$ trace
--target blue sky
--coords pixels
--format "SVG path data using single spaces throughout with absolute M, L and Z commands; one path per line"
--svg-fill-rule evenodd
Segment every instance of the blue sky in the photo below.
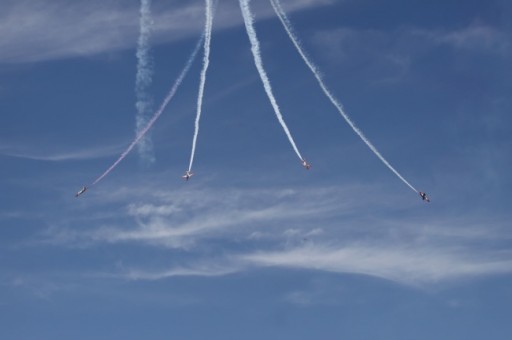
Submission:
M 362 143 L 323 94 L 266 0 L 251 1 L 262 59 L 285 120 L 302 154 L 313 165 L 309 172 L 302 167 L 275 116 L 258 76 L 237 1 L 219 0 L 215 15 L 193 179 L 185 183 L 180 177 L 188 166 L 202 58 L 201 51 L 177 93 L 151 131 L 153 164 L 147 165 L 135 149 L 112 173 L 76 200 L 73 194 L 105 171 L 134 138 L 137 111 L 135 91 L 140 2 L 136 1 L 25 1 L 3 1 L 0 5 L 0 266 L 0 337 L 8 339 L 343 339 L 508 339 L 512 331 L 509 319 L 512 303 L 511 156 L 511 5 L 504 1 L 463 1 L 281 0 L 309 57 L 316 63 L 332 93 L 344 104 L 345 110 L 390 163 L 416 188 L 427 192 L 433 201 L 426 205 Z M 204 26 L 204 1 L 152 1 L 152 83 L 147 89 L 155 107 L 163 100 L 192 52 Z

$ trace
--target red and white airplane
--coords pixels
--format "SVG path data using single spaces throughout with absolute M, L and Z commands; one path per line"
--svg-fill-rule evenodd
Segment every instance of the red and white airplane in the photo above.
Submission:
M 423 201 L 430 202 L 430 200 L 427 196 L 425 192 L 421 192 L 420 190 L 419 194 Z
M 87 189 L 87 188 L 85 185 L 82 189 L 75 194 L 75 197 L 77 197 L 84 193 Z
M 182 176 L 183 179 L 187 181 L 194 175 L 192 172 L 187 170 L 185 173 L 186 174 Z
M 304 158 L 302 161 L 302 164 L 308 171 L 311 167 L 312 166 L 308 163 L 307 162 Z

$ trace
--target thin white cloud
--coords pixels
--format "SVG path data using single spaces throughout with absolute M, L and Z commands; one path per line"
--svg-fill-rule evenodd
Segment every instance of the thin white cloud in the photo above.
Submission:
M 130 203 L 126 210 L 134 220 L 130 226 L 103 226 L 96 228 L 89 228 L 86 232 L 65 228 L 52 228 L 47 231 L 46 242 L 63 244 L 80 247 L 100 243 L 136 243 L 174 248 L 192 249 L 198 242 L 210 238 L 241 233 L 247 238 L 260 226 L 264 228 L 269 225 L 276 228 L 284 221 L 288 220 L 300 224 L 300 219 L 305 217 L 332 213 L 337 207 L 331 204 L 319 203 L 310 197 L 302 198 L 299 193 L 287 190 L 255 190 L 245 191 L 219 189 L 214 191 L 206 190 L 190 191 L 184 195 L 177 195 L 167 192 L 152 192 L 154 203 Z M 132 195 L 125 190 L 123 195 L 129 197 Z M 295 205 L 300 205 L 300 210 L 295 209 Z
M 114 277 L 123 278 L 133 280 L 148 280 L 150 281 L 182 276 L 196 276 L 211 277 L 228 275 L 239 271 L 239 268 L 231 266 L 221 266 L 217 263 L 211 262 L 213 263 L 204 263 L 187 267 L 177 267 L 161 270 L 152 270 L 152 271 L 140 269 L 131 269 L 112 275 Z
M 342 197 L 357 197 L 349 186 L 342 188 L 318 188 L 313 191 L 308 189 L 306 194 L 301 190 L 282 188 L 251 188 L 245 189 L 223 188 L 208 188 L 205 183 L 198 183 L 199 178 L 182 190 L 177 191 L 171 188 L 162 188 L 160 184 L 164 180 L 154 177 L 154 185 L 147 183 L 127 186 L 99 187 L 90 192 L 82 208 L 93 209 L 92 205 L 97 206 L 96 213 L 101 215 L 103 209 L 110 214 L 118 214 L 118 219 L 114 216 L 100 221 L 94 217 L 77 211 L 74 219 L 67 218 L 61 221 L 51 218 L 50 226 L 37 242 L 82 248 L 104 243 L 141 245 L 193 250 L 212 239 L 234 237 L 246 240 L 256 239 L 255 232 L 261 232 L 271 240 L 280 239 L 284 232 L 292 227 L 296 229 L 309 225 L 295 240 L 301 240 L 309 231 L 317 237 L 322 235 L 309 226 L 312 220 L 319 221 L 353 212 L 357 205 L 340 199 Z M 119 210 L 119 202 L 127 202 L 124 209 Z M 75 228 L 82 224 L 87 228 Z M 361 195 L 366 194 L 363 188 Z
M 19 158 L 42 161 L 53 161 L 55 162 L 60 161 L 87 160 L 110 156 L 120 153 L 124 145 L 115 145 L 96 147 L 77 150 L 61 150 L 48 151 L 49 147 L 45 147 L 43 152 L 40 149 L 40 144 L 36 147 L 32 147 L 17 145 L 5 145 L 0 147 L 0 155 L 5 156 Z M 54 146 L 53 149 L 57 149 Z
M 42 1 L 20 1 L 4 4 L 1 8 L 0 31 L 3 37 L 0 47 L 0 60 L 7 62 L 22 62 L 54 59 L 64 56 L 85 56 L 126 47 L 127 42 L 135 32 L 136 12 L 116 6 L 110 1 L 102 5 L 98 1 L 84 2 Z
M 28 292 L 37 298 L 43 300 L 50 301 L 55 294 L 60 292 L 66 288 L 61 284 L 46 280 L 37 279 L 30 276 L 19 276 L 17 275 L 10 278 L 4 278 L 0 279 L 0 286 L 4 286 L 10 289 L 22 289 Z
M 340 301 L 344 301 L 347 293 L 344 286 L 339 284 L 341 282 L 337 281 L 334 285 L 331 280 L 314 279 L 309 281 L 304 288 L 286 293 L 283 298 L 284 301 L 290 303 L 300 306 L 310 306 L 315 304 L 328 305 L 338 304 Z
M 90 56 L 135 47 L 138 33 L 138 8 L 135 3 L 116 0 L 98 1 L 28 0 L 1 2 L 0 7 L 0 62 L 14 63 L 42 61 L 62 58 Z M 200 33 L 204 18 L 204 3 L 200 0 L 175 2 L 154 1 L 154 43 L 172 42 Z M 235 3 L 225 5 L 221 4 L 215 29 L 223 29 L 242 24 L 242 18 Z M 326 5 L 333 2 L 332 0 L 298 0 L 285 3 L 287 9 L 291 11 Z M 269 6 L 259 6 L 258 19 L 270 18 L 273 14 Z
M 478 23 L 474 23 L 461 29 L 449 31 L 436 30 L 432 31 L 421 30 L 413 31 L 415 34 L 426 37 L 436 43 L 449 45 L 459 49 L 467 49 L 498 53 L 505 53 L 510 50 L 511 44 L 506 34 L 495 27 Z
M 512 253 L 474 253 L 469 249 L 462 249 L 443 247 L 437 247 L 432 245 L 421 248 L 404 245 L 394 245 L 373 243 L 369 244 L 356 243 L 348 246 L 310 245 L 289 250 L 265 252 L 243 255 L 242 259 L 256 266 L 297 268 L 342 273 L 353 273 L 374 276 L 407 285 L 422 286 L 449 280 L 485 275 L 512 273 Z
M 126 269 L 112 276 L 121 278 L 139 280 L 158 280 L 178 276 L 222 276 L 250 270 L 255 268 L 278 267 L 285 269 L 297 269 L 372 276 L 409 286 L 425 288 L 459 280 L 495 275 L 512 273 L 512 253 L 508 251 L 490 250 L 476 250 L 466 245 L 458 246 L 444 246 L 429 244 L 419 247 L 415 245 L 368 242 L 359 241 L 344 245 L 326 241 L 319 243 L 310 243 L 295 247 L 275 250 L 262 250 L 254 252 L 232 254 L 213 260 L 209 258 L 197 260 L 188 265 L 178 265 L 151 270 L 133 269 Z M 312 297 L 301 294 L 292 294 L 289 298 L 292 303 L 309 304 Z
M 301 188 L 308 193 L 284 188 L 209 189 L 203 185 L 177 193 L 145 185 L 145 190 L 135 187 L 123 188 L 121 194 L 104 199 L 98 194 L 99 205 L 111 204 L 112 197 L 138 202 L 126 204 L 110 222 L 94 220 L 69 221 L 59 227 L 52 226 L 42 237 L 45 244 L 85 248 L 107 243 L 113 246 L 155 247 L 161 251 L 169 251 L 179 255 L 173 264 L 153 263 L 153 269 L 148 269 L 138 264 L 132 264 L 113 276 L 127 279 L 155 280 L 179 276 L 220 276 L 258 268 L 275 267 L 366 275 L 393 281 L 405 285 L 424 287 L 453 281 L 512 272 L 512 253 L 506 248 L 512 237 L 502 218 L 496 217 L 486 219 L 469 215 L 455 218 L 420 214 L 425 209 L 415 210 L 412 205 L 406 215 L 403 209 L 380 199 L 366 194 L 364 188 Z M 364 202 L 360 205 L 346 202 L 348 198 Z M 222 246 L 234 242 L 244 247 Z M 212 244 L 223 249 L 212 252 Z M 419 207 L 424 207 L 423 202 L 415 200 Z M 374 213 L 368 217 L 369 205 Z M 77 228 L 81 224 L 88 228 Z M 397 201 L 389 195 L 389 200 Z M 356 198 L 356 192 L 362 196 Z
M 183 207 L 171 204 L 167 205 L 157 205 L 149 203 L 144 203 L 140 204 L 130 204 L 128 207 L 128 213 L 133 216 L 139 217 L 140 218 L 152 216 L 169 216 L 175 213 L 179 213 L 179 212 L 183 211 Z
M 348 27 L 338 27 L 334 29 L 317 31 L 312 37 L 312 42 L 324 48 L 334 57 L 345 57 L 354 53 L 363 54 L 372 52 L 380 57 L 389 57 L 391 62 L 395 62 L 400 64 L 408 61 L 403 59 L 403 55 L 392 55 L 387 53 L 410 52 L 427 49 L 434 45 L 442 44 L 459 49 L 470 49 L 491 52 L 502 52 L 510 49 L 510 42 L 505 32 L 496 27 L 478 23 L 474 23 L 459 29 L 426 29 L 419 27 L 402 27 L 391 30 L 359 29 Z
M 377 83 L 399 81 L 409 70 L 412 62 L 411 58 L 417 51 L 418 43 L 412 38 L 407 30 L 400 30 L 389 32 L 372 29 L 357 29 L 346 27 L 340 27 L 335 29 L 317 31 L 311 38 L 312 43 L 317 46 L 319 50 L 323 51 L 321 57 L 326 58 L 333 62 L 340 64 L 355 63 L 364 63 L 366 66 L 365 72 L 370 72 Z
M 487 53 L 499 56 L 508 56 L 512 50 L 510 40 L 507 33 L 496 27 L 479 23 L 473 23 L 465 27 L 458 29 L 426 29 L 419 27 L 400 27 L 392 30 L 358 29 L 350 27 L 339 27 L 328 30 L 320 30 L 314 33 L 310 38 L 312 44 L 322 51 L 321 58 L 326 58 L 331 62 L 348 67 L 353 63 L 358 65 L 365 63 L 364 72 L 369 72 L 377 84 L 404 80 L 418 56 L 422 55 L 436 48 L 442 47 L 460 53 Z

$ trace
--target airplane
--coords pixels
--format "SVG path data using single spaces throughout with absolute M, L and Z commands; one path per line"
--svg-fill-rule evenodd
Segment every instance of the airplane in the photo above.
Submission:
M 75 194 L 75 197 L 77 197 L 84 193 L 87 189 L 87 188 L 85 185 L 82 189 Z
M 419 194 L 423 201 L 430 202 L 430 200 L 427 196 L 425 192 L 421 192 L 420 190 Z
M 194 175 L 192 172 L 187 170 L 185 173 L 186 174 L 182 176 L 183 179 L 187 181 Z
M 308 171 L 311 167 L 312 166 L 308 163 L 307 162 L 304 158 L 302 161 L 302 164 Z

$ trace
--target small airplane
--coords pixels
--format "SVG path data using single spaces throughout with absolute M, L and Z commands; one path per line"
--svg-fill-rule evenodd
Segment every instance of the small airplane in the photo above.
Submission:
M 186 174 L 182 176 L 183 179 L 187 181 L 194 175 L 192 172 L 187 170 L 185 173 Z
M 302 161 L 302 164 L 308 171 L 311 167 L 312 166 L 308 163 L 307 162 L 304 158 Z
M 420 190 L 419 194 L 423 201 L 430 202 L 430 200 L 427 196 L 425 192 L 421 192 Z
M 75 194 L 75 197 L 77 197 L 84 193 L 87 189 L 87 188 L 85 185 L 82 189 Z

